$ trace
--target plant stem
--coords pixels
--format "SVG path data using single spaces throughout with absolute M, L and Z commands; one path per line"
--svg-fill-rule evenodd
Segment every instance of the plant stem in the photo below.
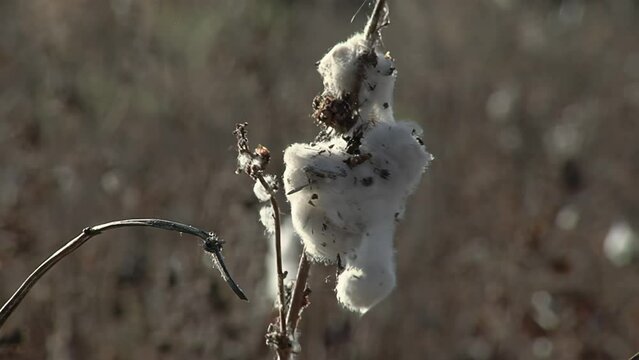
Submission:
M 290 304 L 287 316 L 287 325 L 292 333 L 294 333 L 296 329 L 303 310 L 308 304 L 305 298 L 307 294 L 306 290 L 307 288 L 307 281 L 311 264 L 304 251 L 300 257 L 300 261 L 298 266 L 297 277 L 294 286 Z
M 198 237 L 202 240 L 205 251 L 212 253 L 215 265 L 220 272 L 222 277 L 241 300 L 248 300 L 246 296 L 230 275 L 223 260 L 221 252 L 223 241 L 218 238 L 216 234 L 188 225 L 172 221 L 159 219 L 124 219 L 126 220 L 115 221 L 86 228 L 78 236 L 71 240 L 43 262 L 31 273 L 0 310 L 0 329 L 11 314 L 19 305 L 29 291 L 41 277 L 59 261 L 77 249 L 90 239 L 108 230 L 126 227 L 151 227 L 188 234 Z
M 263 187 L 270 194 L 270 201 L 274 216 L 275 226 L 275 239 L 276 261 L 276 266 L 278 281 L 279 313 L 280 326 L 279 330 L 280 332 L 281 340 L 288 341 L 287 337 L 286 318 L 285 300 L 284 277 L 287 276 L 283 273 L 281 243 L 281 229 L 280 212 L 278 204 L 272 189 L 268 183 L 265 180 L 262 174 L 258 174 L 256 177 Z
M 297 327 L 303 310 L 308 305 L 307 296 L 308 294 L 306 285 L 310 270 L 311 262 L 303 251 L 298 267 L 297 276 L 294 284 L 286 318 L 286 325 L 290 333 L 294 336 Z M 290 359 L 293 349 L 290 345 L 286 347 L 278 347 L 276 350 L 278 356 L 278 360 L 286 360 Z
M 364 30 L 366 38 L 368 42 L 368 48 L 371 49 L 373 48 L 374 44 L 378 37 L 377 35 L 379 28 L 379 24 L 380 18 L 386 4 L 386 0 L 377 0 L 371 16 L 368 21 L 366 25 Z

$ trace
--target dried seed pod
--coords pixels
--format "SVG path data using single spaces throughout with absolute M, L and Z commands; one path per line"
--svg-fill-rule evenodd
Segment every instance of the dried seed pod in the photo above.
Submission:
M 317 95 L 313 101 L 313 110 L 312 117 L 317 121 L 342 133 L 346 132 L 354 126 L 357 120 L 357 117 L 353 110 L 349 96 L 346 96 L 346 99 L 340 98 L 336 98 L 331 95 Z

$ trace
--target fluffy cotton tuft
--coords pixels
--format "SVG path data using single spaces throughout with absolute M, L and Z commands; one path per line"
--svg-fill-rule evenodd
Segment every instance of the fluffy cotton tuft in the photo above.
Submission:
M 394 226 L 384 222 L 371 226 L 364 236 L 360 246 L 355 254 L 351 254 L 346 260 L 346 266 L 343 272 L 339 275 L 336 290 L 338 300 L 349 310 L 363 314 L 391 293 L 396 284 L 393 241 Z
M 270 194 L 263 186 L 260 181 L 255 181 L 253 189 L 255 195 L 260 202 L 265 202 L 270 200 Z M 264 179 L 269 186 L 272 190 L 276 191 L 278 187 L 277 178 L 273 175 L 268 174 L 264 175 Z
M 337 98 L 342 98 L 348 94 L 358 92 L 359 111 L 361 119 L 371 121 L 383 121 L 392 119 L 392 98 L 397 72 L 395 68 L 394 61 L 389 55 L 376 51 L 372 54 L 375 58 L 372 62 L 375 66 L 364 68 L 364 80 L 360 89 L 353 89 L 357 84 L 359 66 L 361 57 L 367 53 L 365 37 L 363 33 L 357 33 L 347 40 L 334 46 L 319 62 L 318 71 L 323 79 L 325 89 L 324 93 L 329 94 Z
M 342 257 L 356 251 L 368 227 L 380 221 L 387 222 L 394 227 L 395 218 L 402 215 L 406 198 L 413 192 L 423 172 L 431 157 L 419 143 L 413 133 L 420 133 L 421 129 L 414 123 L 403 122 L 396 124 L 380 123 L 368 130 L 362 138 L 361 156 L 370 157 L 362 163 L 353 167 L 347 162 L 354 157 L 345 152 L 346 141 L 340 138 L 313 144 L 293 144 L 285 152 L 285 189 L 292 207 L 294 227 L 305 241 L 306 250 L 313 259 L 328 263 L 334 263 L 339 253 Z
M 284 184 L 288 200 L 291 204 L 293 226 L 301 238 L 306 252 L 313 260 L 329 264 L 340 263 L 345 269 L 339 276 L 336 288 L 338 301 L 349 310 L 363 314 L 391 293 L 396 283 L 393 240 L 396 223 L 402 216 L 407 198 L 416 188 L 426 167 L 432 159 L 421 141 L 422 129 L 414 122 L 395 122 L 392 111 L 392 96 L 396 74 L 393 59 L 377 50 L 372 54 L 367 54 L 364 35 L 356 34 L 345 42 L 336 45 L 320 61 L 318 69 L 323 78 L 325 89 L 323 95 L 341 99 L 356 90 L 358 95 L 357 123 L 341 136 L 334 133 L 329 139 L 308 144 L 293 144 L 286 149 L 284 156 L 285 165 Z M 360 69 L 361 56 L 375 56 L 374 61 L 367 61 L 362 79 Z M 360 79 L 362 88 L 354 89 Z
M 358 33 L 346 41 L 336 45 L 319 61 L 318 70 L 323 79 L 325 91 L 336 96 L 341 96 L 353 90 L 356 80 L 358 59 L 366 50 L 366 43 L 364 34 Z
M 264 227 L 266 232 L 269 234 L 274 234 L 275 230 L 275 221 L 273 209 L 270 205 L 264 205 L 260 210 L 260 221 Z

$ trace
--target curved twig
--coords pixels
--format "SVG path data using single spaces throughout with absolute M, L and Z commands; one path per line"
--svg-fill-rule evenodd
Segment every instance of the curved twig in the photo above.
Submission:
M 157 219 L 127 219 L 102 224 L 86 228 L 78 236 L 71 240 L 43 262 L 32 272 L 0 310 L 0 329 L 11 314 L 18 306 L 36 282 L 59 261 L 77 249 L 90 239 L 100 234 L 105 231 L 125 227 L 151 227 L 193 235 L 201 239 L 205 251 L 210 252 L 213 256 L 215 266 L 219 270 L 222 277 L 241 300 L 249 300 L 230 275 L 223 260 L 221 252 L 224 241 L 218 238 L 215 233 L 202 230 L 193 226 L 167 220 Z

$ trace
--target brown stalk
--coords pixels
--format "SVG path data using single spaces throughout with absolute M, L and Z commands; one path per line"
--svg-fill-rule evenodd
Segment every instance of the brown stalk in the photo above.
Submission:
M 367 45 L 369 49 L 372 49 L 378 39 L 378 33 L 381 27 L 380 24 L 380 19 L 386 5 L 386 0 L 377 0 L 371 16 L 368 21 L 366 25 L 364 30 L 367 41 Z
M 306 297 L 307 293 L 307 281 L 310 269 L 310 262 L 305 253 L 302 253 L 298 267 L 297 276 L 294 286 L 287 317 L 287 326 L 292 334 L 294 334 L 303 310 L 308 304 Z
M 269 193 L 271 206 L 273 210 L 275 225 L 275 239 L 276 261 L 276 265 L 278 281 L 279 313 L 280 329 L 280 334 L 281 338 L 287 341 L 285 298 L 285 291 L 283 282 L 285 275 L 283 272 L 281 245 L 281 229 L 280 212 L 278 204 L 270 185 L 267 183 L 262 174 L 259 174 L 255 176 L 264 189 Z

